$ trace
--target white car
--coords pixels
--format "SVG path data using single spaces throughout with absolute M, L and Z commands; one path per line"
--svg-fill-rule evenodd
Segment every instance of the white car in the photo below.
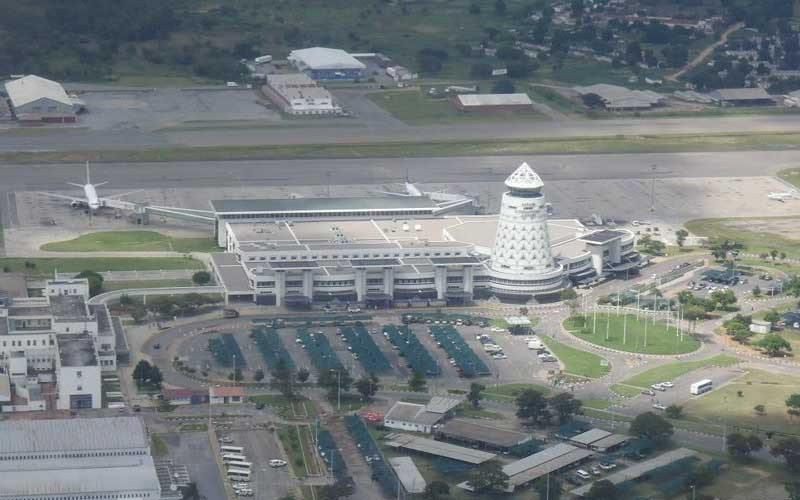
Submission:
M 662 384 L 658 383 L 651 385 L 651 388 L 658 391 L 666 391 L 666 389 Z
M 659 403 L 655 403 L 651 406 L 655 409 L 661 410 L 665 410 L 666 408 L 667 407 Z
M 287 465 L 287 462 L 283 460 L 279 459 L 272 459 L 268 462 L 271 467 L 282 467 Z
M 491 356 L 494 359 L 507 359 L 507 355 L 506 355 L 503 353 L 496 353 Z
M 672 388 L 674 387 L 674 383 L 670 382 L 662 382 L 660 385 L 665 388 Z

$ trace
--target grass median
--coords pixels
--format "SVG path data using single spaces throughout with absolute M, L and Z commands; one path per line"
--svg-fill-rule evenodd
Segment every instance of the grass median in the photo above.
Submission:
M 41 250 L 57 252 L 93 252 L 110 251 L 143 252 L 168 251 L 184 253 L 193 252 L 207 252 L 218 251 L 219 247 L 212 238 L 175 238 L 153 231 L 105 231 L 86 234 L 70 240 L 48 243 L 41 246 Z
M 563 363 L 565 372 L 569 374 L 587 378 L 598 378 L 604 376 L 610 371 L 611 367 L 610 363 L 604 358 L 595 354 L 578 349 L 559 342 L 552 338 L 542 335 L 540 337 L 542 341 L 555 356 Z
M 564 323 L 564 327 L 574 335 L 595 345 L 625 352 L 659 355 L 674 355 L 692 352 L 700 348 L 701 342 L 688 333 L 678 334 L 674 326 L 668 325 L 661 320 L 652 321 L 652 316 L 644 314 L 640 316 L 624 312 L 619 314 L 611 313 L 600 313 L 596 315 L 596 319 L 591 315 L 586 317 L 578 316 L 568 318 Z
M 722 354 L 709 358 L 693 361 L 674 363 L 664 365 L 656 367 L 624 380 L 620 383 L 630 386 L 644 388 L 648 388 L 654 384 L 666 381 L 671 381 L 681 376 L 696 370 L 709 367 L 724 367 L 733 365 L 742 361 L 740 359 L 729 355 Z
M 0 258 L 0 267 L 5 272 L 21 272 L 33 277 L 52 277 L 54 272 L 65 273 L 79 273 L 86 270 L 90 270 L 98 272 L 111 271 L 142 271 L 167 270 L 204 269 L 202 262 L 194 259 L 181 257 L 159 258 L 106 257 L 98 258 Z
M 0 153 L 0 160 L 9 163 L 71 163 L 88 161 L 101 162 L 153 162 L 312 159 L 387 158 L 555 154 L 634 153 L 800 149 L 800 132 L 754 133 L 738 133 L 594 136 L 590 137 L 474 140 L 454 141 L 389 142 L 367 143 L 190 147 L 178 147 L 129 150 L 84 150 L 74 151 L 10 152 Z

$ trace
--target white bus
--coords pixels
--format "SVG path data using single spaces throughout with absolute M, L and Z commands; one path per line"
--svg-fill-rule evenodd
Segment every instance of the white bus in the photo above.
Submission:
M 247 459 L 245 455 L 235 454 L 232 453 L 222 454 L 222 459 L 223 463 L 227 463 L 236 461 L 241 462 L 245 462 Z
M 690 393 L 693 395 L 698 395 L 711 390 L 712 388 L 712 381 L 709 379 L 704 379 L 695 383 L 691 384 L 690 389 Z
M 225 445 L 227 446 L 221 446 L 219 451 L 223 454 L 230 454 L 230 453 L 243 455 L 244 453 L 244 448 L 242 447 L 233 446 L 229 446 Z
M 231 461 L 226 464 L 227 467 L 232 470 L 232 469 L 236 469 L 251 470 L 252 466 L 252 463 L 244 461 Z
M 251 475 L 251 471 L 244 469 L 232 468 L 227 471 L 227 476 L 229 480 L 234 481 L 250 481 Z

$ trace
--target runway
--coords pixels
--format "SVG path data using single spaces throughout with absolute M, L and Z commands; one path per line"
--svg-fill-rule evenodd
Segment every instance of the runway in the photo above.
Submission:
M 220 187 L 287 186 L 377 184 L 400 182 L 408 175 L 412 181 L 422 183 L 464 183 L 501 182 L 520 162 L 527 161 L 545 181 L 662 178 L 735 177 L 773 175 L 780 170 L 800 165 L 800 151 L 741 151 L 735 152 L 513 156 L 320 160 L 286 160 L 262 161 L 111 163 L 94 165 L 91 176 L 98 181 L 109 181 L 108 189 L 144 189 Z M 2 164 L 0 168 L 2 191 L 64 190 L 66 182 L 80 182 L 85 176 L 84 164 L 38 165 Z

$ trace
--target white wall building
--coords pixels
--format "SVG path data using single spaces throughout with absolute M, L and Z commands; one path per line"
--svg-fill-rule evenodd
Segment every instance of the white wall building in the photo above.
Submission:
M 340 113 L 342 108 L 334 104 L 334 99 L 330 92 L 302 72 L 292 74 L 272 74 L 266 76 L 267 85 L 264 90 L 285 113 L 296 115 L 315 115 Z
M 12 110 L 18 119 L 24 121 L 39 121 L 59 123 L 70 123 L 75 121 L 74 103 L 59 83 L 34 75 L 29 75 L 6 83 L 5 88 L 8 95 Z

